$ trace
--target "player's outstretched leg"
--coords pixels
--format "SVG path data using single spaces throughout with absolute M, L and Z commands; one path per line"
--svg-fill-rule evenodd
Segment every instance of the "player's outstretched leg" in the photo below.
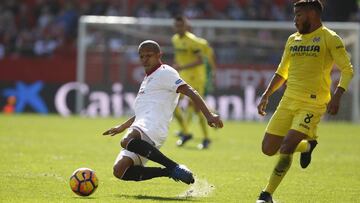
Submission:
M 145 157 L 150 160 L 158 163 L 166 167 L 167 168 L 171 169 L 177 166 L 178 164 L 172 160 L 167 157 L 157 149 L 157 148 L 145 141 L 140 139 L 131 139 L 128 143 L 126 147 L 126 149 L 130 151 Z
M 125 172 L 123 176 L 121 178 L 122 180 L 131 181 L 141 181 L 148 180 L 153 178 L 162 177 L 168 177 L 170 176 L 170 172 L 167 168 L 153 167 L 133 166 L 130 166 Z
M 309 140 L 310 148 L 308 152 L 305 152 L 301 153 L 300 162 L 301 167 L 303 168 L 307 168 L 308 166 L 311 162 L 311 156 L 314 149 L 318 143 L 316 140 Z
M 126 149 L 130 151 L 145 157 L 150 160 L 158 163 L 166 167 L 170 172 L 169 177 L 173 178 L 175 180 L 179 180 L 185 183 L 189 184 L 194 182 L 194 180 L 192 172 L 184 166 L 178 164 L 172 160 L 167 157 L 162 153 L 155 147 L 145 141 L 144 141 L 140 139 L 133 139 L 128 142 Z
M 272 197 L 270 193 L 265 191 L 262 191 L 259 196 L 258 201 L 257 199 L 256 203 L 273 203 Z

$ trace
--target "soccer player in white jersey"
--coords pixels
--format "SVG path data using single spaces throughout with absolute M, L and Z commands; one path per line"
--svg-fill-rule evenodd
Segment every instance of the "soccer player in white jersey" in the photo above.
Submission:
M 265 115 L 266 107 L 270 96 L 286 82 L 287 86 L 283 96 L 275 112 L 269 122 L 262 143 L 262 150 L 264 154 L 271 156 L 278 154 L 278 160 L 273 169 L 267 184 L 259 196 L 257 203 L 264 203 L 273 202 L 272 196 L 290 168 L 294 152 L 300 152 L 300 164 L 302 168 L 307 168 L 311 161 L 311 156 L 313 151 L 317 144 L 317 126 L 320 121 L 322 115 L 326 112 L 332 115 L 337 114 L 339 108 L 342 95 L 347 89 L 353 76 L 353 68 L 341 38 L 333 31 L 322 25 L 321 19 L 321 15 L 323 7 L 319 0 L 299 0 L 294 5 L 294 21 L 297 31 L 288 38 L 281 61 L 276 72 L 262 96 L 258 106 L 258 114 Z M 331 78 L 331 72 L 335 62 L 341 73 L 340 80 L 332 96 L 330 92 Z
M 183 94 L 189 97 L 202 112 L 206 118 L 209 125 L 216 128 L 222 128 L 223 124 L 218 115 L 210 112 L 204 101 L 195 90 L 181 79 L 177 71 L 168 65 L 162 64 L 160 46 L 154 41 L 150 40 L 146 40 L 139 45 L 138 50 L 141 62 L 145 70 L 146 75 L 142 83 L 135 101 L 134 109 L 135 115 L 122 124 L 109 129 L 102 134 L 113 136 L 128 129 L 126 134 L 121 141 L 122 148 L 115 162 L 113 169 L 114 176 L 122 180 L 133 181 L 141 181 L 159 177 L 168 177 L 172 178 L 176 181 L 181 181 L 187 184 L 194 183 L 194 178 L 192 173 L 185 165 L 180 165 L 160 152 L 159 149 L 164 143 L 168 134 L 168 127 L 179 98 L 179 93 Z M 165 166 L 163 167 L 145 167 L 147 160 L 151 160 Z

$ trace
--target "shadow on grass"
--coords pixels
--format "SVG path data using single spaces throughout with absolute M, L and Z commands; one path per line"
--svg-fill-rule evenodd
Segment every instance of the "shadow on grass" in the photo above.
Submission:
M 98 199 L 96 197 L 82 196 L 77 196 L 73 197 L 73 199 L 82 200 L 94 199 Z
M 197 200 L 192 198 L 178 197 L 164 197 L 158 196 L 140 195 L 115 195 L 118 197 L 130 199 L 147 200 L 164 201 L 197 201 Z

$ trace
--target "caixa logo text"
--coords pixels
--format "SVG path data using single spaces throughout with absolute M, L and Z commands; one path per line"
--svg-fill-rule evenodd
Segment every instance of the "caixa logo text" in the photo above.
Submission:
M 112 92 L 110 93 L 103 91 L 91 91 L 87 84 L 76 82 L 71 82 L 65 84 L 59 88 L 55 96 L 55 107 L 59 114 L 63 116 L 68 116 L 76 113 L 71 111 L 67 103 L 67 99 L 70 93 L 78 92 L 84 99 L 84 104 L 80 112 L 81 115 L 93 117 L 103 117 L 112 116 L 117 117 L 125 115 L 133 115 L 133 107 L 137 93 L 131 92 L 124 92 L 123 87 L 121 83 L 114 83 L 111 88 Z M 256 96 L 255 86 L 248 86 L 243 89 L 244 93 L 243 98 L 238 95 L 222 95 L 217 97 L 210 95 L 205 98 L 207 105 L 218 112 L 223 119 L 228 120 L 260 120 L 263 118 L 258 115 L 256 106 L 260 98 Z M 179 105 L 186 106 L 187 102 L 182 100 Z

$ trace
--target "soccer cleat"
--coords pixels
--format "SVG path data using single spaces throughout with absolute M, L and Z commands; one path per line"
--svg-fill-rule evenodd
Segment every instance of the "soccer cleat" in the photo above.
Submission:
M 181 137 L 185 134 L 181 131 L 177 131 L 176 133 L 175 131 L 175 136 L 177 137 Z
M 180 181 L 179 180 L 187 184 L 191 184 L 195 182 L 192 172 L 184 165 L 178 165 L 172 169 L 170 173 L 170 177 L 176 181 Z
M 198 147 L 200 149 L 207 149 L 209 146 L 211 142 L 211 140 L 209 139 L 205 139 L 202 141 L 203 142 L 199 144 Z
M 310 145 L 310 150 L 307 152 L 305 152 L 301 153 L 300 162 L 301 167 L 303 168 L 307 168 L 311 161 L 311 156 L 312 152 L 318 143 L 316 140 L 310 140 L 308 141 Z
M 176 142 L 177 146 L 182 146 L 193 137 L 191 134 L 182 134 L 181 136 L 180 134 L 180 139 Z
M 273 201 L 272 197 L 270 193 L 265 191 L 262 191 L 259 196 L 258 201 L 257 199 L 256 203 L 273 203 Z

